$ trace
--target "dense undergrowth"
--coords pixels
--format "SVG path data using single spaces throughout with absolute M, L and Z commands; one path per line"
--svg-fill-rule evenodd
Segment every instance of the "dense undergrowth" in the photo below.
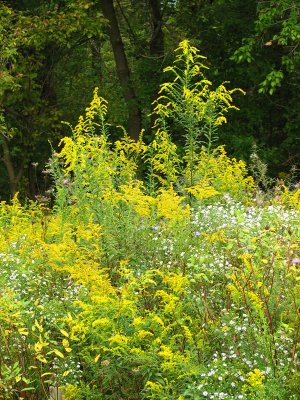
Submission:
M 217 125 L 226 122 L 225 114 L 232 106 L 231 92 L 222 85 L 214 91 L 202 75 L 203 66 L 196 50 L 184 41 L 179 48 L 177 62 L 170 72 L 175 74 L 174 81 L 164 85 L 157 106 L 157 135 L 149 145 L 142 138 L 136 143 L 126 136 L 113 144 L 109 142 L 105 120 L 106 104 L 96 93 L 86 115 L 73 130 L 73 136 L 64 139 L 59 152 L 53 154 L 48 167 L 55 180 L 53 208 L 44 203 L 20 204 L 16 196 L 11 204 L 0 204 L 0 399 L 49 399 L 51 387 L 61 387 L 65 400 L 136 399 L 181 399 L 299 399 L 299 344 L 300 189 L 288 190 L 283 184 L 264 195 L 249 175 L 244 163 L 228 157 L 223 147 L 213 148 Z M 185 152 L 180 155 L 168 132 L 168 121 L 171 117 L 182 125 L 186 140 Z

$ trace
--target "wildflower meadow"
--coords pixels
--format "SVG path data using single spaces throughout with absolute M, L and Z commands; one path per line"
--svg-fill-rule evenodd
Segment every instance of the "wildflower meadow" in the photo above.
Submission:
M 107 103 L 95 90 L 93 99 L 85 114 L 53 153 L 47 167 L 53 182 L 50 195 L 39 202 L 19 201 L 17 194 L 10 203 L 1 202 L 0 210 L 0 399 L 41 400 L 62 398 L 66 400 L 186 400 L 226 399 L 263 400 L 296 400 L 300 398 L 299 338 L 300 332 L 300 188 L 277 181 L 269 190 L 263 190 L 242 161 L 229 157 L 224 147 L 217 145 L 218 127 L 235 115 L 234 97 L 244 95 L 240 89 L 229 90 L 229 82 L 215 88 L 205 77 L 205 59 L 185 40 L 179 46 L 175 63 L 165 71 L 171 80 L 161 86 L 160 96 L 156 103 L 155 137 L 149 142 L 142 133 L 138 141 L 133 140 L 123 131 L 121 140 L 109 141 L 112 128 L 106 121 Z M 174 144 L 169 126 L 171 121 L 180 127 L 185 144 L 181 149 Z

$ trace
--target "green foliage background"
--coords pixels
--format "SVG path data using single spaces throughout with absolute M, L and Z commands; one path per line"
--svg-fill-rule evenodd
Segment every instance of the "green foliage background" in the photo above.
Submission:
M 152 122 L 147 117 L 152 109 L 151 103 L 156 99 L 159 85 L 165 79 L 162 73 L 163 68 L 173 60 L 173 50 L 182 39 L 187 38 L 201 49 L 201 53 L 208 57 L 210 69 L 206 76 L 217 85 L 230 80 L 232 87 L 241 87 L 247 94 L 236 99 L 236 104 L 241 111 L 230 123 L 221 127 L 219 144 L 226 144 L 228 152 L 249 162 L 252 145 L 256 145 L 259 156 L 269 167 L 269 174 L 287 176 L 293 166 L 298 176 L 299 156 L 299 6 L 296 1 L 264 1 L 223 0 L 183 1 L 153 0 L 149 2 L 123 0 L 113 2 L 131 74 L 130 83 L 136 92 L 136 102 L 140 109 L 146 138 L 153 138 Z M 46 2 L 37 0 L 18 2 L 6 0 L 0 3 L 1 35 L 0 58 L 1 62 L 0 79 L 0 97 L 2 156 L 0 187 L 1 197 L 8 199 L 16 190 L 33 198 L 48 189 L 42 171 L 50 154 L 49 139 L 54 145 L 68 132 L 60 120 L 74 123 L 83 111 L 95 86 L 99 86 L 102 95 L 110 102 L 108 121 L 126 126 L 128 119 L 128 106 L 123 98 L 122 88 L 116 74 L 115 62 L 108 34 L 109 22 L 103 18 L 101 1 L 75 0 Z M 180 126 L 173 124 L 172 134 L 177 144 L 182 146 L 184 141 Z M 9 149 L 8 153 L 2 148 L 5 138 Z M 160 43 L 155 43 L 156 33 L 160 32 Z M 154 18 L 152 12 L 155 7 L 160 13 Z M 8 159 L 3 154 L 9 154 L 10 176 L 8 169 Z M 116 140 L 120 134 L 114 131 L 113 135 Z M 38 167 L 31 165 L 38 162 Z

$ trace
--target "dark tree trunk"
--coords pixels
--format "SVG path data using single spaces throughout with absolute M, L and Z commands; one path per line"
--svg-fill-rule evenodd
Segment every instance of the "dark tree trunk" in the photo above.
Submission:
M 161 9 L 161 4 L 160 0 L 149 0 L 151 14 L 152 36 L 150 40 L 149 47 L 150 56 L 153 60 L 153 68 L 152 77 L 158 86 L 164 54 L 164 36 L 162 28 L 163 24 L 163 21 Z M 153 127 L 157 115 L 154 114 L 153 110 L 156 105 L 152 105 L 151 123 Z M 158 87 L 153 94 L 151 100 L 153 104 L 158 97 Z
M 151 12 L 152 35 L 150 42 L 150 54 L 159 57 L 164 57 L 164 36 L 162 28 L 163 24 L 161 9 L 161 5 L 160 0 L 149 0 Z
M 104 17 L 109 21 L 109 35 L 116 65 L 116 69 L 123 91 L 124 98 L 127 104 L 129 117 L 128 118 L 128 128 L 129 134 L 133 139 L 137 140 L 141 129 L 141 112 L 131 79 L 131 75 L 123 43 L 121 36 L 116 14 L 115 9 L 113 4 L 113 0 L 102 0 L 102 10 Z
M 23 174 L 23 162 L 22 162 L 18 172 L 16 175 L 15 171 L 15 168 L 12 160 L 11 157 L 8 140 L 3 134 L 1 134 L 0 143 L 2 144 L 2 148 L 3 152 L 2 160 L 6 168 L 9 180 L 9 181 L 10 190 L 12 198 L 17 193 L 19 184 L 22 176 Z

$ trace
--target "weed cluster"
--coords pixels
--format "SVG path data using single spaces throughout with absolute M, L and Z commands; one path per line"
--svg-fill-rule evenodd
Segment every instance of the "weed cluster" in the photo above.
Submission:
M 210 84 L 203 77 L 199 85 L 193 80 L 203 71 L 197 50 L 184 41 L 180 46 L 177 63 L 170 71 L 175 73 L 175 81 L 161 89 L 165 93 L 157 105 L 157 132 L 154 140 L 147 145 L 142 137 L 135 143 L 126 134 L 116 143 L 110 144 L 105 120 L 107 104 L 95 91 L 92 103 L 73 131 L 73 135 L 63 139 L 60 152 L 54 153 L 48 167 L 55 180 L 55 206 L 51 210 L 44 204 L 31 203 L 21 207 L 16 196 L 11 204 L 0 203 L 0 399 L 49 399 L 50 388 L 61 387 L 65 400 L 137 399 L 170 400 L 199 399 L 296 400 L 299 396 L 299 295 L 300 236 L 299 191 L 291 192 L 283 185 L 272 198 L 257 204 L 255 182 L 248 174 L 244 163 L 228 157 L 223 147 L 213 149 L 211 140 L 217 126 L 225 119 L 224 114 L 232 105 L 231 93 L 223 86 L 210 92 Z M 178 118 L 187 123 L 185 155 L 181 158 L 168 130 L 168 118 Z M 142 180 L 139 167 L 143 162 L 147 176 Z

